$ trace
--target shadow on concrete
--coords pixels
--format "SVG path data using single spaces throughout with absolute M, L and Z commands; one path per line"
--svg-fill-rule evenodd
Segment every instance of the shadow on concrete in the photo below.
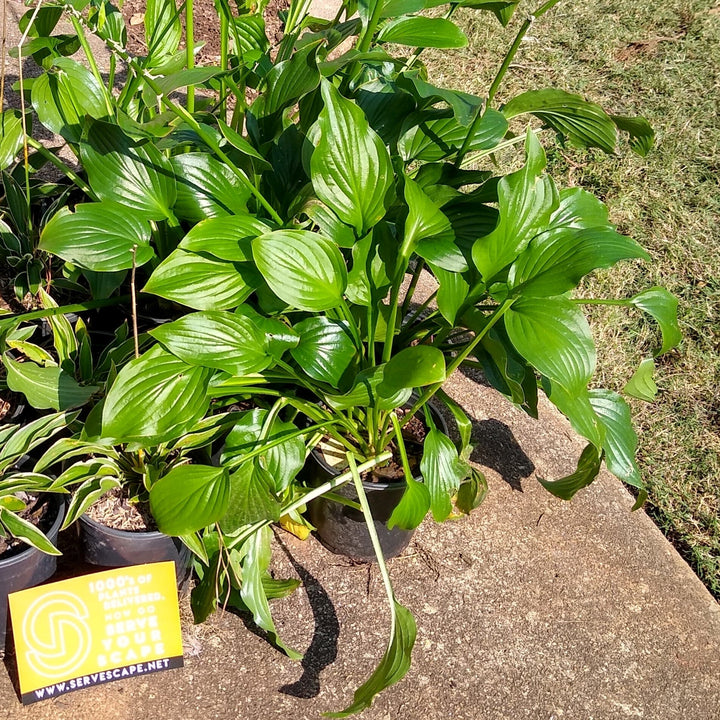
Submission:
M 334 662 L 337 656 L 337 648 L 340 629 L 338 618 L 334 607 L 326 591 L 317 579 L 295 559 L 276 532 L 276 540 L 297 573 L 304 586 L 313 615 L 315 626 L 311 642 L 301 663 L 304 672 L 296 682 L 279 687 L 279 691 L 287 695 L 305 699 L 316 697 L 320 691 L 320 672 Z
M 522 481 L 530 476 L 535 469 L 534 464 L 521 448 L 510 428 L 503 422 L 493 419 L 488 419 L 473 423 L 472 440 L 474 447 L 471 460 L 494 470 L 515 490 L 522 492 Z

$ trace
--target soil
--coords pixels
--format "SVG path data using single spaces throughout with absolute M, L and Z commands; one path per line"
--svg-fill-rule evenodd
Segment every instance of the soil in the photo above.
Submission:
M 17 513 L 19 517 L 31 523 L 37 527 L 43 532 L 47 532 L 52 526 L 54 519 L 50 513 L 50 504 L 47 499 L 35 494 L 18 493 L 19 495 L 26 504 L 26 508 L 22 511 Z M 29 546 L 24 542 L 13 537 L 6 538 L 0 535 L 0 560 L 16 555 L 26 550 Z
M 86 515 L 96 522 L 114 529 L 132 532 L 141 532 L 156 531 L 157 527 L 147 502 L 134 503 L 129 501 L 128 494 L 124 488 L 116 488 L 105 495 L 88 509 Z

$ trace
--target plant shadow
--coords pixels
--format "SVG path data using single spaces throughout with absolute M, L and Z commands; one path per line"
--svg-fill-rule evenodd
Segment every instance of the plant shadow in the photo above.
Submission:
M 280 537 L 276 533 L 276 540 L 303 583 L 313 615 L 315 626 L 312 639 L 301 663 L 303 670 L 301 677 L 293 683 L 280 686 L 279 691 L 285 694 L 304 699 L 316 697 L 320 691 L 320 672 L 336 660 L 340 625 L 334 606 L 323 586 L 310 572 L 297 561 Z

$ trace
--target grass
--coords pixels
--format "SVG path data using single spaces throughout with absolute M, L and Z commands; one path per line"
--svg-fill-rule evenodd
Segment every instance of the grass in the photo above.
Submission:
M 651 264 L 626 263 L 610 272 L 599 273 L 588 283 L 587 292 L 625 297 L 659 283 L 678 296 L 680 321 L 684 339 L 680 349 L 660 359 L 655 378 L 660 390 L 655 404 L 633 402 L 640 443 L 639 462 L 650 494 L 646 509 L 716 598 L 720 598 L 720 216 L 720 6 L 717 0 L 666 0 L 662 3 L 630 3 L 619 0 L 564 0 L 532 27 L 495 101 L 500 104 L 523 90 L 554 86 L 583 95 L 615 114 L 643 114 L 657 131 L 656 149 L 644 160 L 627 150 L 613 156 L 554 145 L 548 151 L 550 169 L 560 186 L 582 186 L 600 196 L 608 204 L 613 222 L 643 245 L 654 259 Z M 469 47 L 458 54 L 440 53 L 422 55 L 439 83 L 483 96 L 523 18 L 522 10 L 536 7 L 525 0 L 508 28 L 502 29 L 491 15 L 463 9 L 455 16 L 470 38 Z M 648 354 L 657 340 L 655 329 L 639 318 L 613 307 L 593 309 L 592 320 L 599 352 L 599 382 L 620 390 L 642 357 Z

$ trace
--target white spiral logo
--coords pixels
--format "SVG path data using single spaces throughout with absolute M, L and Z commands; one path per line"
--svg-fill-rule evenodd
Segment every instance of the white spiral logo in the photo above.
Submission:
M 91 631 L 85 620 L 89 614 L 87 607 L 81 599 L 69 592 L 57 591 L 45 594 L 31 604 L 25 615 L 22 628 L 25 641 L 30 648 L 26 653 L 27 662 L 37 674 L 51 679 L 67 677 L 85 661 L 91 649 Z

